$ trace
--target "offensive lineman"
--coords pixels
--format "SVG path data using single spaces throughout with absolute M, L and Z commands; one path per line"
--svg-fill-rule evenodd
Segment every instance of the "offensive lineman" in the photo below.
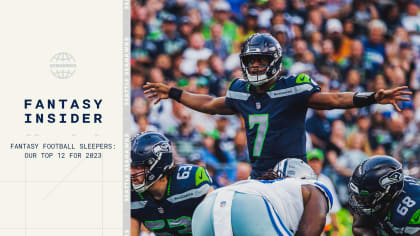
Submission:
M 249 236 L 259 235 L 263 236 L 282 235 L 291 235 L 318 236 L 322 233 L 325 223 L 326 216 L 332 204 L 331 194 L 327 188 L 314 180 L 316 176 L 312 169 L 300 159 L 290 158 L 282 161 L 273 172 L 267 174 L 261 177 L 268 180 L 245 180 L 216 190 L 203 200 L 194 212 L 192 226 L 194 236 L 230 236 L 234 235 Z
M 149 99 L 156 97 L 155 104 L 162 99 L 171 98 L 197 111 L 212 114 L 232 114 L 239 113 L 244 117 L 246 127 L 248 148 L 253 168 L 251 177 L 256 178 L 274 167 L 276 163 L 286 158 L 298 158 L 306 161 L 305 138 L 305 119 L 307 108 L 325 109 L 361 107 L 376 103 L 385 104 L 391 104 L 400 112 L 397 102 L 411 100 L 401 96 L 411 94 L 405 86 L 387 90 L 382 89 L 376 92 L 360 93 L 346 92 L 334 93 L 320 92 L 320 88 L 307 74 L 302 74 L 284 77 L 278 77 L 282 64 L 282 49 L 277 40 L 268 33 L 256 33 L 249 37 L 242 47 L 240 58 L 244 79 L 235 79 L 231 84 L 225 97 L 219 97 L 215 98 L 207 95 L 194 94 L 174 87 L 170 87 L 162 83 L 147 83 L 144 87 Z
M 355 170 L 349 183 L 350 199 L 350 204 L 353 210 L 354 217 L 353 232 L 355 236 L 388 235 L 409 235 L 420 236 L 420 181 L 408 176 L 404 177 L 401 164 L 393 158 L 388 156 L 374 156 L 360 164 Z
M 173 161 L 170 141 L 164 136 L 158 133 L 152 132 L 146 132 L 140 134 L 133 139 L 131 150 L 131 180 L 132 184 L 131 205 L 131 236 L 139 236 L 141 222 L 149 230 L 155 233 L 155 235 L 183 235 L 187 234 L 191 235 L 191 220 L 193 212 L 196 207 L 208 193 L 212 191 L 211 180 L 204 168 L 196 166 L 183 164 L 181 165 L 175 165 Z

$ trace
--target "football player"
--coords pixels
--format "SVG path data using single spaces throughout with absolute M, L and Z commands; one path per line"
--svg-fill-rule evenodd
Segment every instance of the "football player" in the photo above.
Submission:
M 246 127 L 248 148 L 253 168 L 251 175 L 254 178 L 273 168 L 276 163 L 285 158 L 299 158 L 306 161 L 305 138 L 305 119 L 307 108 L 324 109 L 363 107 L 374 103 L 391 104 L 400 112 L 397 101 L 409 101 L 402 95 L 411 95 L 410 91 L 404 91 L 407 87 L 399 87 L 389 90 L 380 90 L 376 92 L 359 93 L 347 92 L 334 93 L 320 92 L 320 88 L 307 74 L 302 74 L 283 77 L 279 76 L 282 66 L 282 49 L 277 40 L 268 33 L 256 33 L 249 37 L 243 45 L 240 56 L 243 79 L 235 79 L 229 87 L 226 96 L 217 98 L 206 95 L 195 94 L 161 83 L 147 83 L 144 87 L 149 100 L 156 97 L 155 104 L 162 99 L 171 98 L 197 111 L 212 114 L 232 114 L 239 113 L 244 117 Z
M 131 204 L 131 236 L 139 236 L 141 222 L 149 230 L 155 233 L 155 235 L 168 235 L 191 234 L 191 220 L 193 212 L 196 207 L 208 193 L 212 191 L 211 180 L 206 170 L 202 167 L 184 164 L 180 165 L 175 165 L 173 161 L 170 141 L 164 136 L 158 133 L 152 132 L 146 132 L 140 134 L 133 139 L 131 150 L 131 181 L 132 185 Z
M 326 216 L 332 204 L 331 194 L 325 186 L 313 180 L 316 176 L 312 169 L 304 162 L 299 159 L 290 158 L 285 160 L 277 167 L 281 168 L 264 175 L 262 180 L 245 180 L 216 190 L 208 196 L 196 209 L 193 216 L 192 224 L 193 236 L 230 236 L 234 235 L 249 236 L 259 235 L 263 236 L 282 235 L 293 235 L 318 236 L 322 233 L 325 223 Z
M 362 235 L 366 236 L 373 235 L 411 235 L 420 236 L 420 184 L 419 180 L 403 175 L 402 165 L 392 157 L 386 156 L 374 156 L 360 164 L 355 170 L 349 183 L 350 199 L 350 204 L 353 210 L 354 217 L 353 230 L 354 236 Z

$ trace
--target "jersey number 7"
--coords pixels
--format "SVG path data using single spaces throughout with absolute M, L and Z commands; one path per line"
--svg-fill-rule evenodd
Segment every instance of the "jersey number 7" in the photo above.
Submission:
M 269 115 L 267 114 L 251 114 L 253 115 L 249 115 L 249 129 L 251 130 L 256 124 L 258 125 L 257 130 L 256 139 L 255 137 L 252 155 L 258 157 L 261 155 L 261 150 L 262 152 L 264 142 L 268 128 L 269 122 Z

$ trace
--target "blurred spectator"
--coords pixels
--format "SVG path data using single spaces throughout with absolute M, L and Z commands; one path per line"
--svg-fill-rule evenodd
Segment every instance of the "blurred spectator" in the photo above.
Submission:
M 215 54 L 224 59 L 228 56 L 230 46 L 227 40 L 226 40 L 222 37 L 222 33 L 223 27 L 220 23 L 216 23 L 211 26 L 210 32 L 211 30 L 211 38 L 205 42 L 205 47 L 211 49 L 214 55 Z
M 155 64 L 155 66 L 161 70 L 162 71 L 166 81 L 171 81 L 175 80 L 172 68 L 172 62 L 170 56 L 167 54 L 159 54 L 156 59 Z
M 133 61 L 143 64 L 151 64 L 152 60 L 157 52 L 157 48 L 155 44 L 150 40 L 146 38 L 147 31 L 145 23 L 141 21 L 133 21 L 131 27 L 132 36 L 131 39 L 131 57 Z
M 230 20 L 230 11 L 231 9 L 229 3 L 223 0 L 221 0 L 216 2 L 214 6 L 213 19 L 209 22 L 204 25 L 202 32 L 205 39 L 208 40 L 211 38 L 211 34 L 210 29 L 213 24 L 218 23 L 223 26 L 223 34 L 222 32 L 223 38 L 227 41 L 228 45 L 233 46 L 227 49 L 231 53 L 233 50 L 238 51 L 239 49 L 239 39 L 238 28 L 236 24 Z
M 137 133 L 142 132 L 150 131 L 151 132 L 159 132 L 158 128 L 152 124 L 150 124 L 146 115 L 140 115 L 136 117 L 136 122 L 138 126 L 139 129 Z
M 201 143 L 202 137 L 199 131 L 192 125 L 191 120 L 191 112 L 185 109 L 180 112 L 180 121 L 178 126 L 172 127 L 166 133 L 167 137 L 175 144 L 178 154 L 190 161 L 192 161 L 192 155 L 198 152 L 199 148 L 201 147 Z
M 188 15 L 190 22 L 191 25 L 193 30 L 191 31 L 193 32 L 197 32 L 201 31 L 201 30 L 203 26 L 203 22 L 201 16 L 201 14 L 199 10 L 194 8 L 190 8 L 188 11 Z
M 179 123 L 181 111 L 186 108 L 183 105 L 175 101 L 167 100 L 152 105 L 151 107 L 149 117 L 149 121 L 157 126 L 162 132 L 167 133 L 168 131 L 173 129 L 173 127 L 177 127 Z
M 337 63 L 335 63 L 334 58 L 334 49 L 333 42 L 329 39 L 325 39 L 322 43 L 322 50 L 321 54 L 319 58 L 315 63 L 315 65 L 317 69 L 320 73 L 328 75 L 332 80 L 340 80 L 341 76 L 340 75 L 340 69 Z
M 308 34 L 310 34 L 315 31 L 321 31 L 324 21 L 323 16 L 320 10 L 321 9 L 311 9 L 308 13 L 308 19 L 304 27 L 304 31 L 305 35 Z
M 364 41 L 365 55 L 367 65 L 368 69 L 372 71 L 372 74 L 376 74 L 381 70 L 381 66 L 385 61 L 385 46 L 384 42 L 385 42 L 384 36 L 387 31 L 385 24 L 379 19 L 375 19 L 368 23 L 368 39 Z
M 361 81 L 359 72 L 355 69 L 351 69 L 347 71 L 345 83 L 344 83 L 340 91 L 359 92 L 364 92 L 364 88 L 361 86 L 360 85 L 360 81 Z
M 363 147 L 368 144 L 367 137 L 360 133 L 356 132 L 349 136 L 347 146 L 348 150 L 338 157 L 337 164 L 340 168 L 339 174 L 335 180 L 335 184 L 340 202 L 345 205 L 348 201 L 348 192 L 347 185 L 348 187 L 348 182 L 355 168 L 363 161 L 367 159 L 367 155 L 363 151 Z
M 306 123 L 306 127 L 308 132 L 310 135 L 312 142 L 314 146 L 323 149 L 325 149 L 327 145 L 329 138 L 330 138 L 331 130 L 330 122 L 328 121 L 324 110 L 314 110 L 313 116 L 308 119 Z
M 308 164 L 314 171 L 317 176 L 317 180 L 324 185 L 329 189 L 333 199 L 336 199 L 336 201 L 333 201 L 333 204 L 327 216 L 324 229 L 324 232 L 328 232 L 332 235 L 337 235 L 339 230 L 338 225 L 336 213 L 340 210 L 341 206 L 339 202 L 335 189 L 334 185 L 329 177 L 321 173 L 323 166 L 324 156 L 323 152 L 319 149 L 312 149 L 307 152 L 307 160 Z
M 216 178 L 217 178 L 219 183 L 223 185 L 229 184 L 235 181 L 236 177 L 236 162 L 234 157 L 230 156 L 228 152 L 223 151 L 220 147 L 220 138 L 216 132 L 205 132 L 203 140 L 203 146 L 200 151 L 201 157 L 205 163 L 214 166 L 217 170 Z
M 223 151 L 229 152 L 231 156 L 235 156 L 234 149 L 234 138 L 236 134 L 236 130 L 231 128 L 232 127 L 228 124 L 230 123 L 229 116 L 225 115 L 216 115 L 216 119 L 215 132 L 217 132 L 219 136 L 220 140 L 220 146 Z
M 275 14 L 276 13 L 286 12 L 285 11 L 287 6 L 286 1 L 287 0 L 269 0 L 268 3 L 269 7 L 260 12 L 258 19 L 258 24 L 259 26 L 269 28 L 270 26 L 271 20 Z
M 183 39 L 187 41 L 189 36 L 193 31 L 193 26 L 189 17 L 187 16 L 183 16 L 182 18 L 181 16 L 179 28 L 180 35 Z
M 142 68 L 141 69 L 134 67 L 132 67 L 131 70 L 131 100 L 132 102 L 135 97 L 144 97 L 144 93 L 142 87 L 145 83 L 146 77 L 144 70 L 146 69 Z
M 161 83 L 166 81 L 166 79 L 161 69 L 157 67 L 154 67 L 149 70 L 148 81 L 152 82 L 153 83 Z
M 406 130 L 406 124 L 404 123 L 404 119 L 402 115 L 396 113 L 394 114 L 393 114 L 389 123 L 388 124 L 388 129 L 390 133 L 391 137 L 391 142 L 389 146 L 387 148 L 387 153 L 393 153 L 398 143 L 403 141 L 405 132 Z
M 251 165 L 247 162 L 238 162 L 237 167 L 237 176 L 236 181 L 247 180 L 249 177 L 252 170 L 252 169 Z
M 322 38 L 323 38 L 322 34 L 318 31 L 314 31 L 310 33 L 309 38 L 309 44 L 308 49 L 313 53 L 316 58 L 318 58 L 321 56 L 322 50 Z
M 364 54 L 364 50 L 362 42 L 359 40 L 353 40 L 351 44 L 350 56 L 340 62 L 341 72 L 342 76 L 344 76 L 349 73 L 347 72 L 350 70 L 357 70 L 360 76 L 360 80 L 362 85 L 366 85 L 367 81 L 367 80 L 372 79 L 368 73 L 367 67 L 365 61 Z
M 171 14 L 167 14 L 163 19 L 163 21 L 161 25 L 161 29 L 162 33 L 159 39 L 156 40 L 156 44 L 158 47 L 158 52 L 166 54 L 171 55 L 182 50 L 186 45 L 186 41 L 182 38 L 180 37 L 178 32 L 177 29 L 177 20 L 175 16 Z
M 417 53 L 419 53 L 420 47 L 420 16 L 419 7 L 415 1 L 408 1 L 405 11 L 405 13 L 402 17 L 401 22 L 402 26 L 407 30 L 410 36 L 411 41 L 417 49 Z
M 239 27 L 239 42 L 241 43 L 245 42 L 248 37 L 257 32 L 257 21 L 259 14 L 258 10 L 253 8 L 247 10 L 247 13 L 244 20 L 244 24 L 240 26 Z
M 353 10 L 350 15 L 351 19 L 352 18 L 355 25 L 356 34 L 359 35 L 365 35 L 367 32 L 366 22 L 368 22 L 373 19 L 377 19 L 379 18 L 379 14 L 373 2 L 364 0 L 354 0 L 352 8 Z
M 338 64 L 343 60 L 349 57 L 350 56 L 351 48 L 351 43 L 352 43 L 351 39 L 344 35 L 343 32 L 343 27 L 341 22 L 337 19 L 329 19 L 326 24 L 326 28 L 327 38 L 329 38 L 333 44 L 333 49 L 334 47 L 332 58 L 333 61 Z
M 184 74 L 189 75 L 194 74 L 197 70 L 197 61 L 201 59 L 208 59 L 211 55 L 212 53 L 210 49 L 204 47 L 205 42 L 203 37 L 201 33 L 197 32 L 194 32 L 189 38 L 189 44 L 188 48 L 184 51 L 183 55 L 184 59 L 181 64 L 181 70 Z
M 385 5 L 384 10 L 384 14 L 383 18 L 386 25 L 388 29 L 392 32 L 394 32 L 401 24 L 400 10 L 399 9 L 397 5 L 393 3 L 389 3 L 391 4 Z

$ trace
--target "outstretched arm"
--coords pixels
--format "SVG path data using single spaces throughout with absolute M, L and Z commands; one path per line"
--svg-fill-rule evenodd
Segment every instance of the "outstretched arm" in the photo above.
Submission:
M 315 109 L 325 109 L 346 108 L 361 107 L 354 103 L 354 97 L 355 93 L 351 92 L 330 93 L 326 92 L 318 92 L 311 95 L 308 100 L 308 106 Z M 403 101 L 410 101 L 410 98 L 404 97 L 402 95 L 410 95 L 413 93 L 409 91 L 402 91 L 408 88 L 407 86 L 403 86 L 388 90 L 381 89 L 374 94 L 374 102 L 381 104 L 392 104 L 397 111 L 401 111 L 396 102 Z
M 179 102 L 193 109 L 204 113 L 213 114 L 218 114 L 231 115 L 236 113 L 228 107 L 225 103 L 225 97 L 221 97 L 215 98 L 207 95 L 195 94 L 182 90 L 182 93 L 179 99 Z M 162 83 L 148 83 L 142 87 L 146 89 L 144 93 L 147 94 L 148 99 L 158 98 L 153 102 L 156 104 L 162 99 L 169 99 L 169 92 L 171 88 L 167 85 Z
M 323 193 L 314 186 L 306 185 L 302 185 L 302 193 L 304 204 L 304 210 L 299 224 L 297 233 L 294 235 L 299 236 L 319 236 L 322 232 L 325 226 L 326 216 L 328 212 L 328 205 L 327 200 Z

